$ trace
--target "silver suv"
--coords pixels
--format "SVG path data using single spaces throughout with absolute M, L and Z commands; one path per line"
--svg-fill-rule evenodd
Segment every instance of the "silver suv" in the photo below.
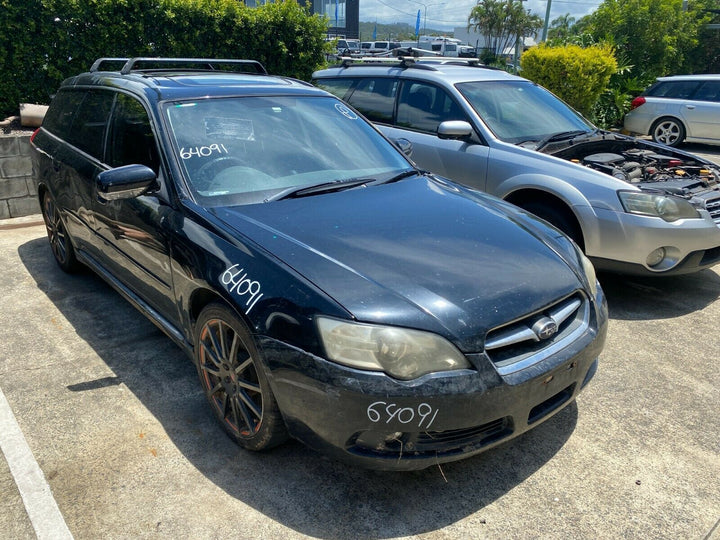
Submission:
M 547 90 L 525 79 L 463 59 L 421 59 L 399 58 L 388 63 L 345 61 L 340 65 L 314 73 L 314 83 L 338 96 L 369 118 L 387 136 L 408 149 L 419 166 L 515 204 L 547 220 L 576 241 L 599 269 L 638 274 L 677 274 L 697 271 L 720 262 L 720 167 L 704 159 L 661 145 L 598 129 Z

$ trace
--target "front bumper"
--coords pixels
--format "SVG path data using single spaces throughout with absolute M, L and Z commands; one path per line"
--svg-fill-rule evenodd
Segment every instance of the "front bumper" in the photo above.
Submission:
M 587 238 L 585 243 L 586 253 L 597 269 L 641 275 L 675 275 L 695 272 L 716 265 L 720 260 L 720 230 L 705 211 L 703 219 L 685 219 L 670 223 L 659 218 L 595 208 L 593 216 L 584 217 L 585 222 L 595 221 L 597 225 Z M 652 267 L 647 265 L 647 257 L 657 248 L 665 248 L 666 256 L 662 262 Z
M 604 344 L 607 325 L 606 301 L 600 296 L 600 313 L 594 313 L 592 325 L 583 336 L 556 354 L 528 368 L 502 377 L 484 353 L 466 355 L 476 369 L 430 374 L 413 381 L 399 381 L 380 373 L 351 369 L 315 356 L 268 337 L 258 338 L 266 360 L 270 383 L 291 435 L 311 447 L 333 457 L 369 468 L 385 470 L 413 470 L 469 457 L 517 436 L 537 425 L 570 404 L 595 373 L 598 356 Z

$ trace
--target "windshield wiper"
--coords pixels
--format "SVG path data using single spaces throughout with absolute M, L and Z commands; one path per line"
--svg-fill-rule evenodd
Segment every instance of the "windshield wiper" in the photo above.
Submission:
M 285 199 L 302 197 L 321 193 L 325 193 L 347 189 L 372 182 L 376 179 L 372 178 L 353 178 L 355 179 L 337 180 L 329 181 L 303 186 L 296 186 L 285 189 L 265 199 L 264 202 L 276 201 Z
M 530 139 L 524 140 L 515 144 L 521 145 L 528 142 L 535 142 L 535 150 L 539 150 L 551 142 L 570 138 L 579 135 L 594 133 L 594 131 L 578 130 L 572 130 L 568 131 L 563 131 L 552 133 L 538 140 Z
M 407 169 L 389 178 L 380 180 L 372 177 L 362 177 L 322 182 L 305 186 L 294 186 L 281 191 L 265 199 L 264 202 L 268 202 L 301 197 L 323 193 L 339 191 L 363 185 L 391 183 L 419 173 L 414 169 Z
M 395 182 L 400 180 L 417 174 L 421 174 L 421 172 L 415 169 L 408 169 L 403 171 L 389 178 L 377 181 L 376 184 L 382 184 Z

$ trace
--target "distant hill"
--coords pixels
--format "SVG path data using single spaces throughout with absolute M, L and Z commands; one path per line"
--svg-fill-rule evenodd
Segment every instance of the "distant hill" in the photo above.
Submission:
M 386 24 L 371 22 L 359 22 L 360 39 L 363 41 L 373 41 L 373 32 L 376 26 L 376 40 L 387 40 L 408 41 L 415 38 L 415 30 L 414 26 L 407 23 L 400 22 L 392 24 Z M 429 35 L 442 35 L 452 37 L 454 33 L 446 31 L 427 28 L 426 33 Z

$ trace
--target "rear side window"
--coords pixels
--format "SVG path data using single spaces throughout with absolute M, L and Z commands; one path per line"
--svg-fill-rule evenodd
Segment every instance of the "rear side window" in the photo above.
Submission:
M 697 81 L 665 81 L 659 83 L 648 90 L 647 95 L 654 97 L 660 97 L 680 99 L 686 99 L 690 98 L 697 88 L 699 84 Z
M 43 120 L 43 127 L 55 135 L 63 139 L 67 138 L 70 132 L 74 116 L 78 110 L 85 93 L 80 91 L 60 91 L 54 98 Z
M 398 82 L 396 79 L 386 78 L 368 78 L 359 80 L 353 92 L 348 98 L 349 103 L 361 112 L 369 119 L 374 122 L 387 123 L 392 123 L 393 110 L 395 97 L 397 92 Z
M 346 78 L 342 78 L 340 79 L 319 79 L 313 81 L 315 85 L 324 90 L 331 93 L 340 99 L 344 99 L 350 88 L 356 80 Z

